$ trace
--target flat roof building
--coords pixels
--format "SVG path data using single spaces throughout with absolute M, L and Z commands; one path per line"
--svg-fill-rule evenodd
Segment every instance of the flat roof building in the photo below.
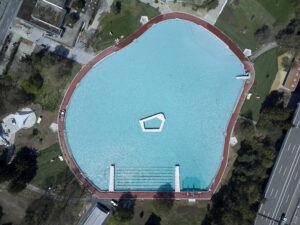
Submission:
M 297 56 L 294 60 L 289 71 L 288 72 L 285 81 L 284 80 L 283 86 L 287 89 L 291 91 L 295 91 L 296 88 L 299 82 L 300 76 L 300 56 Z
M 62 25 L 67 11 L 63 8 L 65 4 L 65 0 L 24 0 L 18 15 L 19 18 L 52 34 L 57 35 L 61 35 L 63 30 Z
M 105 221 L 109 215 L 109 210 L 103 207 L 102 205 L 98 204 L 97 204 L 91 212 L 87 219 L 86 220 L 83 224 L 84 225 L 100 225 L 104 224 Z

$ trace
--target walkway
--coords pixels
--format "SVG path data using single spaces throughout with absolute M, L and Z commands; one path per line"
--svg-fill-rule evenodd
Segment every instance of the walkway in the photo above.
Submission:
M 255 76 L 255 72 L 252 64 L 239 48 L 222 32 L 210 24 L 200 19 L 190 15 L 182 13 L 168 13 L 170 14 L 160 15 L 151 20 L 128 38 L 116 45 L 108 48 L 103 51 L 81 69 L 74 79 L 66 92 L 59 110 L 66 110 L 71 97 L 76 88 L 77 85 L 83 78 L 93 67 L 97 63 L 113 53 L 118 51 L 126 46 L 139 37 L 146 31 L 154 25 L 162 21 L 178 18 L 193 22 L 205 28 L 223 41 L 240 60 L 243 63 L 245 72 L 251 72 L 251 80 L 247 80 L 242 91 L 239 99 L 235 107 L 227 127 L 224 145 L 223 158 L 218 172 L 210 188 L 207 192 L 197 192 L 193 193 L 185 192 L 174 193 L 174 198 L 179 199 L 197 198 L 198 199 L 210 199 L 214 193 L 222 177 L 227 164 L 229 152 L 229 142 L 235 124 L 244 101 L 254 81 Z M 124 194 L 123 192 L 105 192 L 100 190 L 87 179 L 84 174 L 80 171 L 72 157 L 71 152 L 70 154 L 64 132 L 65 130 L 63 118 L 58 118 L 58 123 L 59 129 L 58 136 L 61 148 L 66 161 L 73 173 L 78 179 L 83 184 L 94 194 L 101 198 L 118 198 Z M 132 195 L 137 198 L 154 198 L 157 192 L 132 192 Z
M 279 46 L 278 45 L 276 42 L 277 41 L 274 41 L 263 45 L 260 49 L 256 50 L 249 58 L 252 62 L 261 55 L 270 50 Z
M 31 184 L 28 184 L 26 188 L 29 190 L 36 192 L 42 195 L 44 195 L 52 199 L 59 201 L 65 201 L 71 203 L 89 203 L 95 201 L 94 198 L 74 198 L 66 197 L 54 194 L 44 190 Z

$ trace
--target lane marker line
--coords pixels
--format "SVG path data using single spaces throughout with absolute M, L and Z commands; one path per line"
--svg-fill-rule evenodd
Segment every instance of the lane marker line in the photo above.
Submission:
M 287 166 L 284 171 L 283 175 L 284 177 L 287 169 Z
M 296 180 L 298 175 L 298 170 L 294 178 L 294 180 Z
M 271 197 L 274 190 L 274 189 L 273 187 L 270 194 L 270 198 Z
M 278 173 L 280 174 L 280 173 L 282 169 L 282 164 L 281 166 Z
M 287 203 L 289 199 L 290 196 L 289 193 L 285 202 Z
M 294 151 L 296 147 L 296 145 L 295 145 L 292 150 L 291 154 L 293 154 Z
M 278 191 L 277 189 L 274 197 L 275 198 L 276 198 L 278 193 Z

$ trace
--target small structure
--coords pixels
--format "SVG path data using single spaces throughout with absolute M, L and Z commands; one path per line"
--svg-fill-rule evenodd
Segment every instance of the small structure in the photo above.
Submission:
M 96 205 L 89 215 L 86 220 L 83 224 L 84 225 L 100 225 L 104 224 L 105 220 L 106 220 L 110 213 L 108 209 L 107 208 L 103 206 L 98 203 Z
M 238 142 L 237 138 L 233 136 L 233 137 L 230 138 L 230 144 L 231 146 L 235 146 Z
M 293 92 L 296 88 L 299 82 L 300 76 L 300 56 L 299 56 L 295 58 L 291 66 L 290 70 L 289 70 L 283 83 L 283 87 Z
M 148 23 L 149 20 L 148 16 L 141 16 L 140 23 L 143 25 L 147 23 Z
M 50 127 L 49 127 L 51 131 L 55 133 L 56 132 L 58 131 L 58 124 L 56 123 L 51 123 Z
M 165 117 L 163 113 L 160 113 L 153 115 L 149 117 L 144 118 L 139 121 L 141 127 L 143 132 L 161 132 L 163 128 L 165 121 Z M 159 128 L 146 128 L 145 126 L 145 122 L 152 120 L 154 119 L 158 119 L 161 120 L 161 124 L 160 124 Z
M 4 118 L 2 123 L 0 125 L 0 144 L 3 145 L 8 146 L 14 143 L 15 135 L 20 129 L 26 129 L 31 127 L 35 124 L 36 120 L 36 116 L 34 112 L 29 108 L 24 108 L 15 114 L 11 114 Z
M 250 49 L 245 49 L 243 53 L 244 53 L 245 56 L 250 57 L 252 54 L 252 50 Z
M 60 155 L 58 157 L 60 161 L 63 161 L 63 157 L 64 156 Z
M 249 100 L 250 100 L 253 94 L 252 93 L 248 93 L 246 99 Z
M 251 79 L 251 73 L 249 72 L 245 72 L 247 73 L 242 75 L 238 75 L 237 74 L 236 79 L 241 80 L 247 80 Z

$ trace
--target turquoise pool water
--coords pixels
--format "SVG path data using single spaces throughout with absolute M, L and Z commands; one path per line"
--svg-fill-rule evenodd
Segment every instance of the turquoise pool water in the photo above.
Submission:
M 174 189 L 174 168 L 177 163 L 180 167 L 180 182 L 182 191 L 190 190 L 207 190 L 218 171 L 222 159 L 224 144 L 224 133 L 245 81 L 235 79 L 235 76 L 244 72 L 242 63 L 221 40 L 202 27 L 184 20 L 168 20 L 155 25 L 135 41 L 128 46 L 98 63 L 82 80 L 75 91 L 68 106 L 65 119 L 66 137 L 71 153 L 80 169 L 92 183 L 102 190 L 108 190 L 109 182 L 109 169 L 111 164 L 115 164 L 115 190 L 153 191 Z M 142 132 L 139 120 L 158 113 L 163 113 L 166 119 L 162 132 Z M 146 127 L 159 127 L 159 121 L 147 121 Z

